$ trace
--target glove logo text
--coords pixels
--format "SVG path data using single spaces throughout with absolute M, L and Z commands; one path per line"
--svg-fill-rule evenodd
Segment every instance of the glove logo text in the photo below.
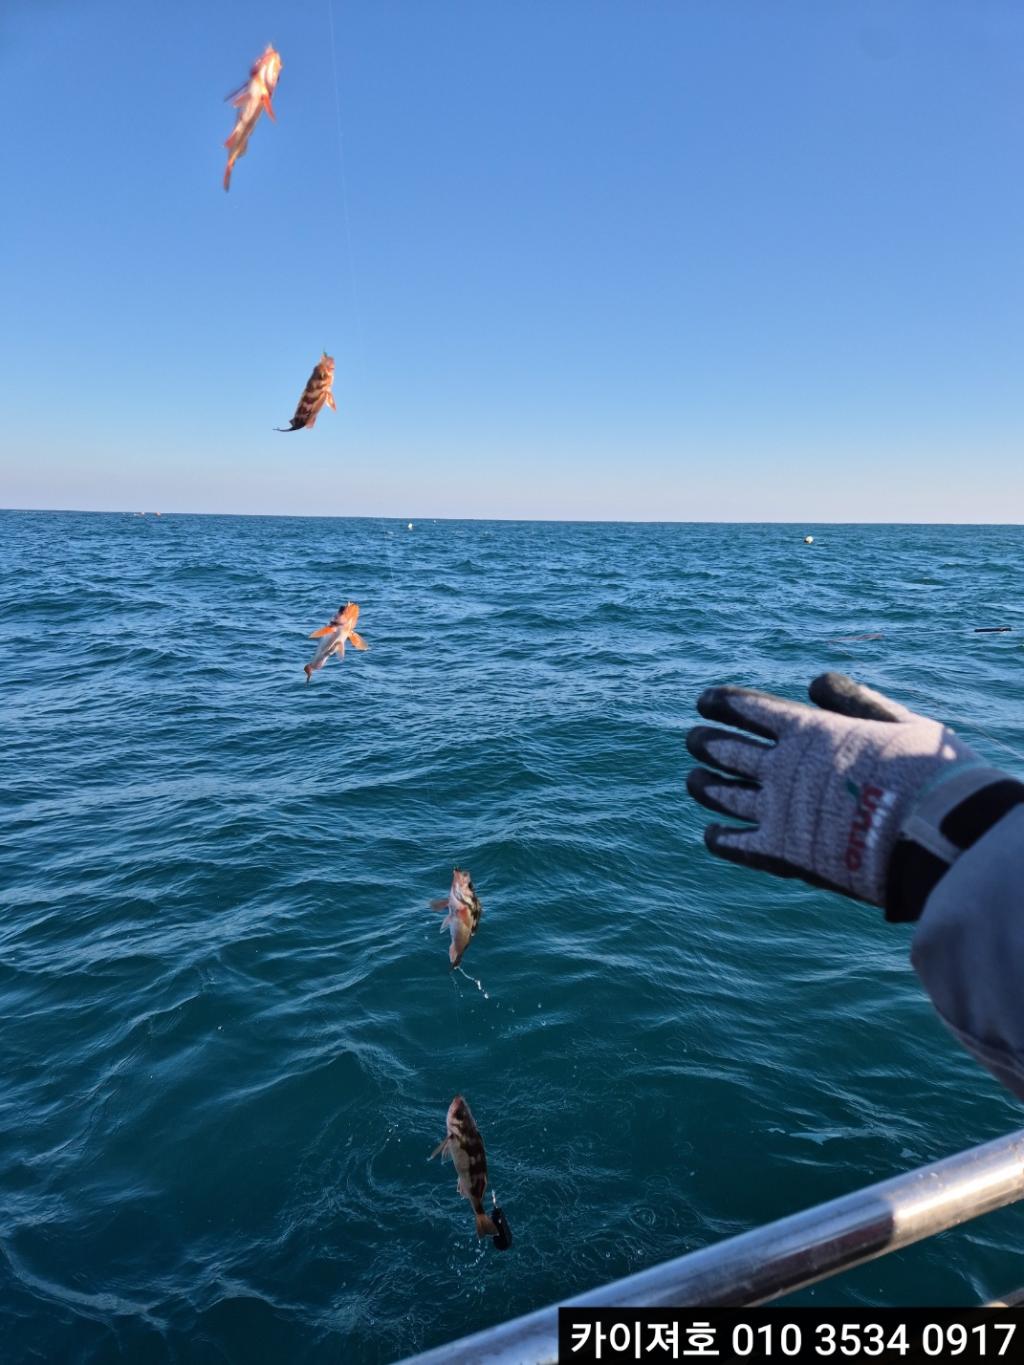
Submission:
M 894 801 L 895 794 L 869 782 L 859 787 L 847 779 L 847 789 L 857 803 L 856 813 L 849 827 L 844 858 L 844 863 L 848 870 L 856 872 L 862 868 L 865 854 L 871 850 L 878 837 L 882 823 L 878 815 L 887 813 Z

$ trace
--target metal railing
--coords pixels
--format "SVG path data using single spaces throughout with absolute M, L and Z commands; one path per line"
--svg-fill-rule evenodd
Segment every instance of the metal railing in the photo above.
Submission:
M 566 1301 L 571 1306 L 610 1307 L 748 1306 L 766 1302 L 1024 1198 L 1024 1134 L 1023 1130 L 733 1237 Z M 557 1360 L 557 1303 L 409 1359 L 403 1365 L 545 1365 Z

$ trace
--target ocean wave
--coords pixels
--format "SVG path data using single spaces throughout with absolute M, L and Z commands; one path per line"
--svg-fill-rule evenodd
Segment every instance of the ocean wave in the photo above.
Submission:
M 787 527 L 415 524 L 380 521 L 4 514 L 0 542 L 0 660 L 8 738 L 0 759 L 5 875 L 0 951 L 5 1057 L 3 1304 L 7 1350 L 75 1361 L 271 1357 L 382 1362 L 575 1292 L 1018 1125 L 1014 1104 L 947 1038 L 907 966 L 907 936 L 870 910 L 713 861 L 702 847 L 703 815 L 685 798 L 685 732 L 708 683 L 740 680 L 802 698 L 813 674 L 841 664 L 912 705 L 955 721 L 992 761 L 1024 767 L 1024 737 L 1015 703 L 1019 638 L 973 635 L 973 625 L 1018 621 L 1016 528 L 831 527 L 810 554 Z M 1009 1216 L 843 1277 L 828 1293 L 841 1304 L 952 1301 L 1012 1284 L 1018 1229 Z M 450 1165 L 427 1161 L 458 1091 L 470 1100 L 517 1243 L 505 1257 L 477 1239 Z M 455 864 L 471 869 L 485 912 L 458 974 L 429 901 L 445 894 Z M 370 649 L 304 678 L 309 632 L 352 596 Z

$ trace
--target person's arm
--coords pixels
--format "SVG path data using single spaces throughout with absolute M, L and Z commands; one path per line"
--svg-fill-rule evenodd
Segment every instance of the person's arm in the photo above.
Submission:
M 1024 806 L 1018 806 L 1003 817 L 951 866 L 928 897 L 913 939 L 911 958 L 915 969 L 941 1018 L 959 1041 L 1005 1085 L 1024 1099 Z
M 942 1017 L 965 1045 L 1008 1086 L 1024 1097 L 1024 784 L 987 765 L 948 728 L 916 714 L 840 674 L 824 674 L 809 685 L 813 707 L 740 687 L 710 687 L 697 701 L 701 716 L 735 728 L 695 726 L 686 738 L 689 750 L 703 765 L 688 775 L 688 792 L 707 808 L 746 823 L 708 826 L 704 839 L 712 853 L 743 865 L 803 880 L 884 907 L 888 920 L 922 920 L 914 940 L 913 963 Z

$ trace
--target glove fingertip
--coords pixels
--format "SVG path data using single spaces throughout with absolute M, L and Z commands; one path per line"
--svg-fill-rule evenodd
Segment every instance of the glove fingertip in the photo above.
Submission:
M 807 688 L 811 700 L 819 704 L 818 699 L 842 694 L 857 690 L 858 684 L 850 676 L 835 670 L 830 670 L 814 677 Z
M 808 686 L 808 693 L 812 702 L 822 709 L 854 719 L 888 722 L 899 722 L 908 718 L 912 713 L 900 704 L 840 672 L 830 671 L 815 677 Z
M 686 734 L 684 740 L 685 746 L 691 757 L 701 762 L 710 762 L 710 756 L 706 748 L 706 737 L 709 732 L 709 727 L 703 726 L 693 726 Z
M 742 729 L 766 739 L 776 740 L 781 727 L 782 715 L 792 704 L 765 692 L 732 684 L 709 687 L 697 699 L 697 710 L 702 717 Z
M 738 860 L 742 857 L 744 847 L 743 838 L 752 831 L 742 828 L 714 823 L 705 827 L 704 836 L 705 844 L 709 851 L 718 856 Z
M 725 690 L 724 687 L 715 685 L 704 689 L 698 697 L 696 703 L 696 709 L 699 714 L 706 719 L 715 720 L 720 719 L 722 704 L 722 695 Z

